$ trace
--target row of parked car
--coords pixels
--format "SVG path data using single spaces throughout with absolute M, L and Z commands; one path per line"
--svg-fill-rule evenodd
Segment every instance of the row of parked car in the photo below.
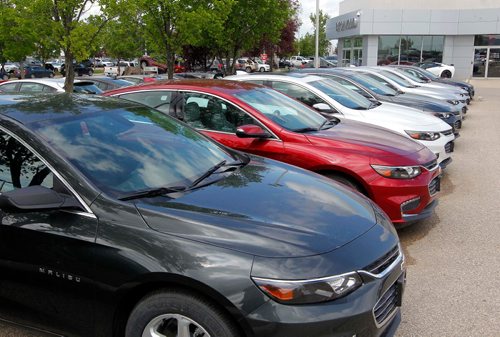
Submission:
M 5 148 L 27 157 L 19 180 L 4 162 L 0 202 L 9 227 L 8 241 L 1 243 L 2 275 L 8 275 L 0 293 L 6 303 L 23 303 L 0 308 L 0 317 L 63 335 L 96 336 L 255 336 L 393 336 L 398 326 L 406 275 L 404 257 L 395 229 L 430 216 L 437 204 L 443 170 L 451 161 L 451 154 L 475 89 L 470 84 L 440 79 L 417 67 L 395 67 L 334 69 L 306 69 L 281 75 L 263 74 L 233 76 L 220 80 L 195 78 L 161 81 L 142 76 L 102 79 L 95 77 L 76 80 L 75 91 L 100 93 L 100 97 L 58 94 L 57 80 L 19 80 L 0 84 L 0 126 Z M 41 85 L 34 91 L 51 93 L 39 96 L 21 95 L 36 84 Z M 50 301 L 32 301 L 59 288 Z M 105 82 L 117 85 L 115 89 L 97 87 Z M 31 299 L 23 302 L 25 292 Z

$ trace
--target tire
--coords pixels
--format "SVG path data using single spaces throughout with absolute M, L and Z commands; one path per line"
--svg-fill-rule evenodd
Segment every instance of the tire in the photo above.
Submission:
M 49 76 L 49 78 L 53 78 L 54 77 L 54 73 L 50 73 Z
M 262 66 L 260 69 L 259 67 L 259 72 L 265 72 L 265 70 Z
M 366 195 L 366 194 L 362 187 L 356 182 L 349 178 L 342 175 L 337 174 L 333 173 L 325 173 L 324 176 L 333 180 L 349 187 L 354 190 L 363 194 Z
M 125 330 L 125 337 L 151 337 L 159 335 L 176 336 L 223 337 L 239 337 L 240 335 L 237 328 L 226 315 L 216 306 L 202 297 L 183 290 L 162 290 L 150 294 L 146 296 L 134 307 L 128 319 Z M 180 327 L 176 324 L 183 321 L 185 329 L 189 329 L 193 334 L 190 333 L 178 334 Z M 146 331 L 153 331 L 149 333 Z
M 451 78 L 452 76 L 451 72 L 448 70 L 444 70 L 441 74 L 441 78 Z
M 88 76 L 92 76 L 93 75 L 93 71 L 91 70 L 88 71 Z
M 251 73 L 252 72 L 252 68 L 248 66 L 248 67 L 245 68 L 245 70 L 247 73 Z
M 30 77 L 31 78 L 33 79 L 36 78 L 35 74 L 31 74 Z
M 2 78 L 2 80 L 8 80 L 9 79 L 8 75 L 3 75 Z
M 141 69 L 146 69 L 144 68 L 148 66 L 148 63 L 145 61 L 141 61 L 140 65 Z

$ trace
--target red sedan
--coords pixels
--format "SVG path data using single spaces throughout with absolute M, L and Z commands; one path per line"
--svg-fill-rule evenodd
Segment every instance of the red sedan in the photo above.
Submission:
M 363 123 L 348 121 L 328 120 L 306 106 L 274 90 L 253 84 L 219 80 L 183 80 L 179 81 L 160 81 L 145 85 L 122 88 L 105 93 L 106 96 L 113 96 L 145 104 L 181 120 L 228 147 L 278 160 L 304 168 L 349 185 L 374 200 L 389 216 L 394 223 L 404 223 L 422 219 L 431 215 L 437 203 L 435 198 L 440 186 L 440 170 L 434 154 L 422 145 L 385 129 L 374 127 Z M 281 180 L 276 176 L 276 184 Z

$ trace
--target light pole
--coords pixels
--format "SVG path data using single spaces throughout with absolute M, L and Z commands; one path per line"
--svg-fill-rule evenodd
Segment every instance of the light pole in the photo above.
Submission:
M 315 41 L 315 51 L 314 66 L 315 68 L 319 68 L 320 66 L 319 53 L 319 0 L 316 0 L 316 20 L 315 24 L 316 28 Z

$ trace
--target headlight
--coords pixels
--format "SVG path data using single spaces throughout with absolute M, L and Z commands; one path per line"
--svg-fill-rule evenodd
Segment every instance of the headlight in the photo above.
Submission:
M 447 100 L 447 102 L 454 105 L 458 105 L 460 102 L 457 100 Z
M 450 117 L 451 115 L 449 113 L 437 112 L 433 114 L 435 115 L 434 116 L 438 117 L 439 118 L 446 119 Z
M 361 286 L 362 281 L 359 275 L 355 272 L 345 274 L 309 280 L 280 280 L 251 277 L 261 291 L 262 291 L 272 299 L 285 304 L 299 304 L 318 303 L 333 300 L 345 296 Z
M 440 136 L 439 132 L 429 132 L 413 131 L 405 130 L 405 131 L 411 138 L 419 140 L 432 141 L 436 140 L 440 138 Z
M 418 166 L 392 166 L 374 165 L 370 165 L 376 172 L 382 176 L 387 178 L 400 179 L 411 179 L 416 177 L 421 174 L 421 168 Z

